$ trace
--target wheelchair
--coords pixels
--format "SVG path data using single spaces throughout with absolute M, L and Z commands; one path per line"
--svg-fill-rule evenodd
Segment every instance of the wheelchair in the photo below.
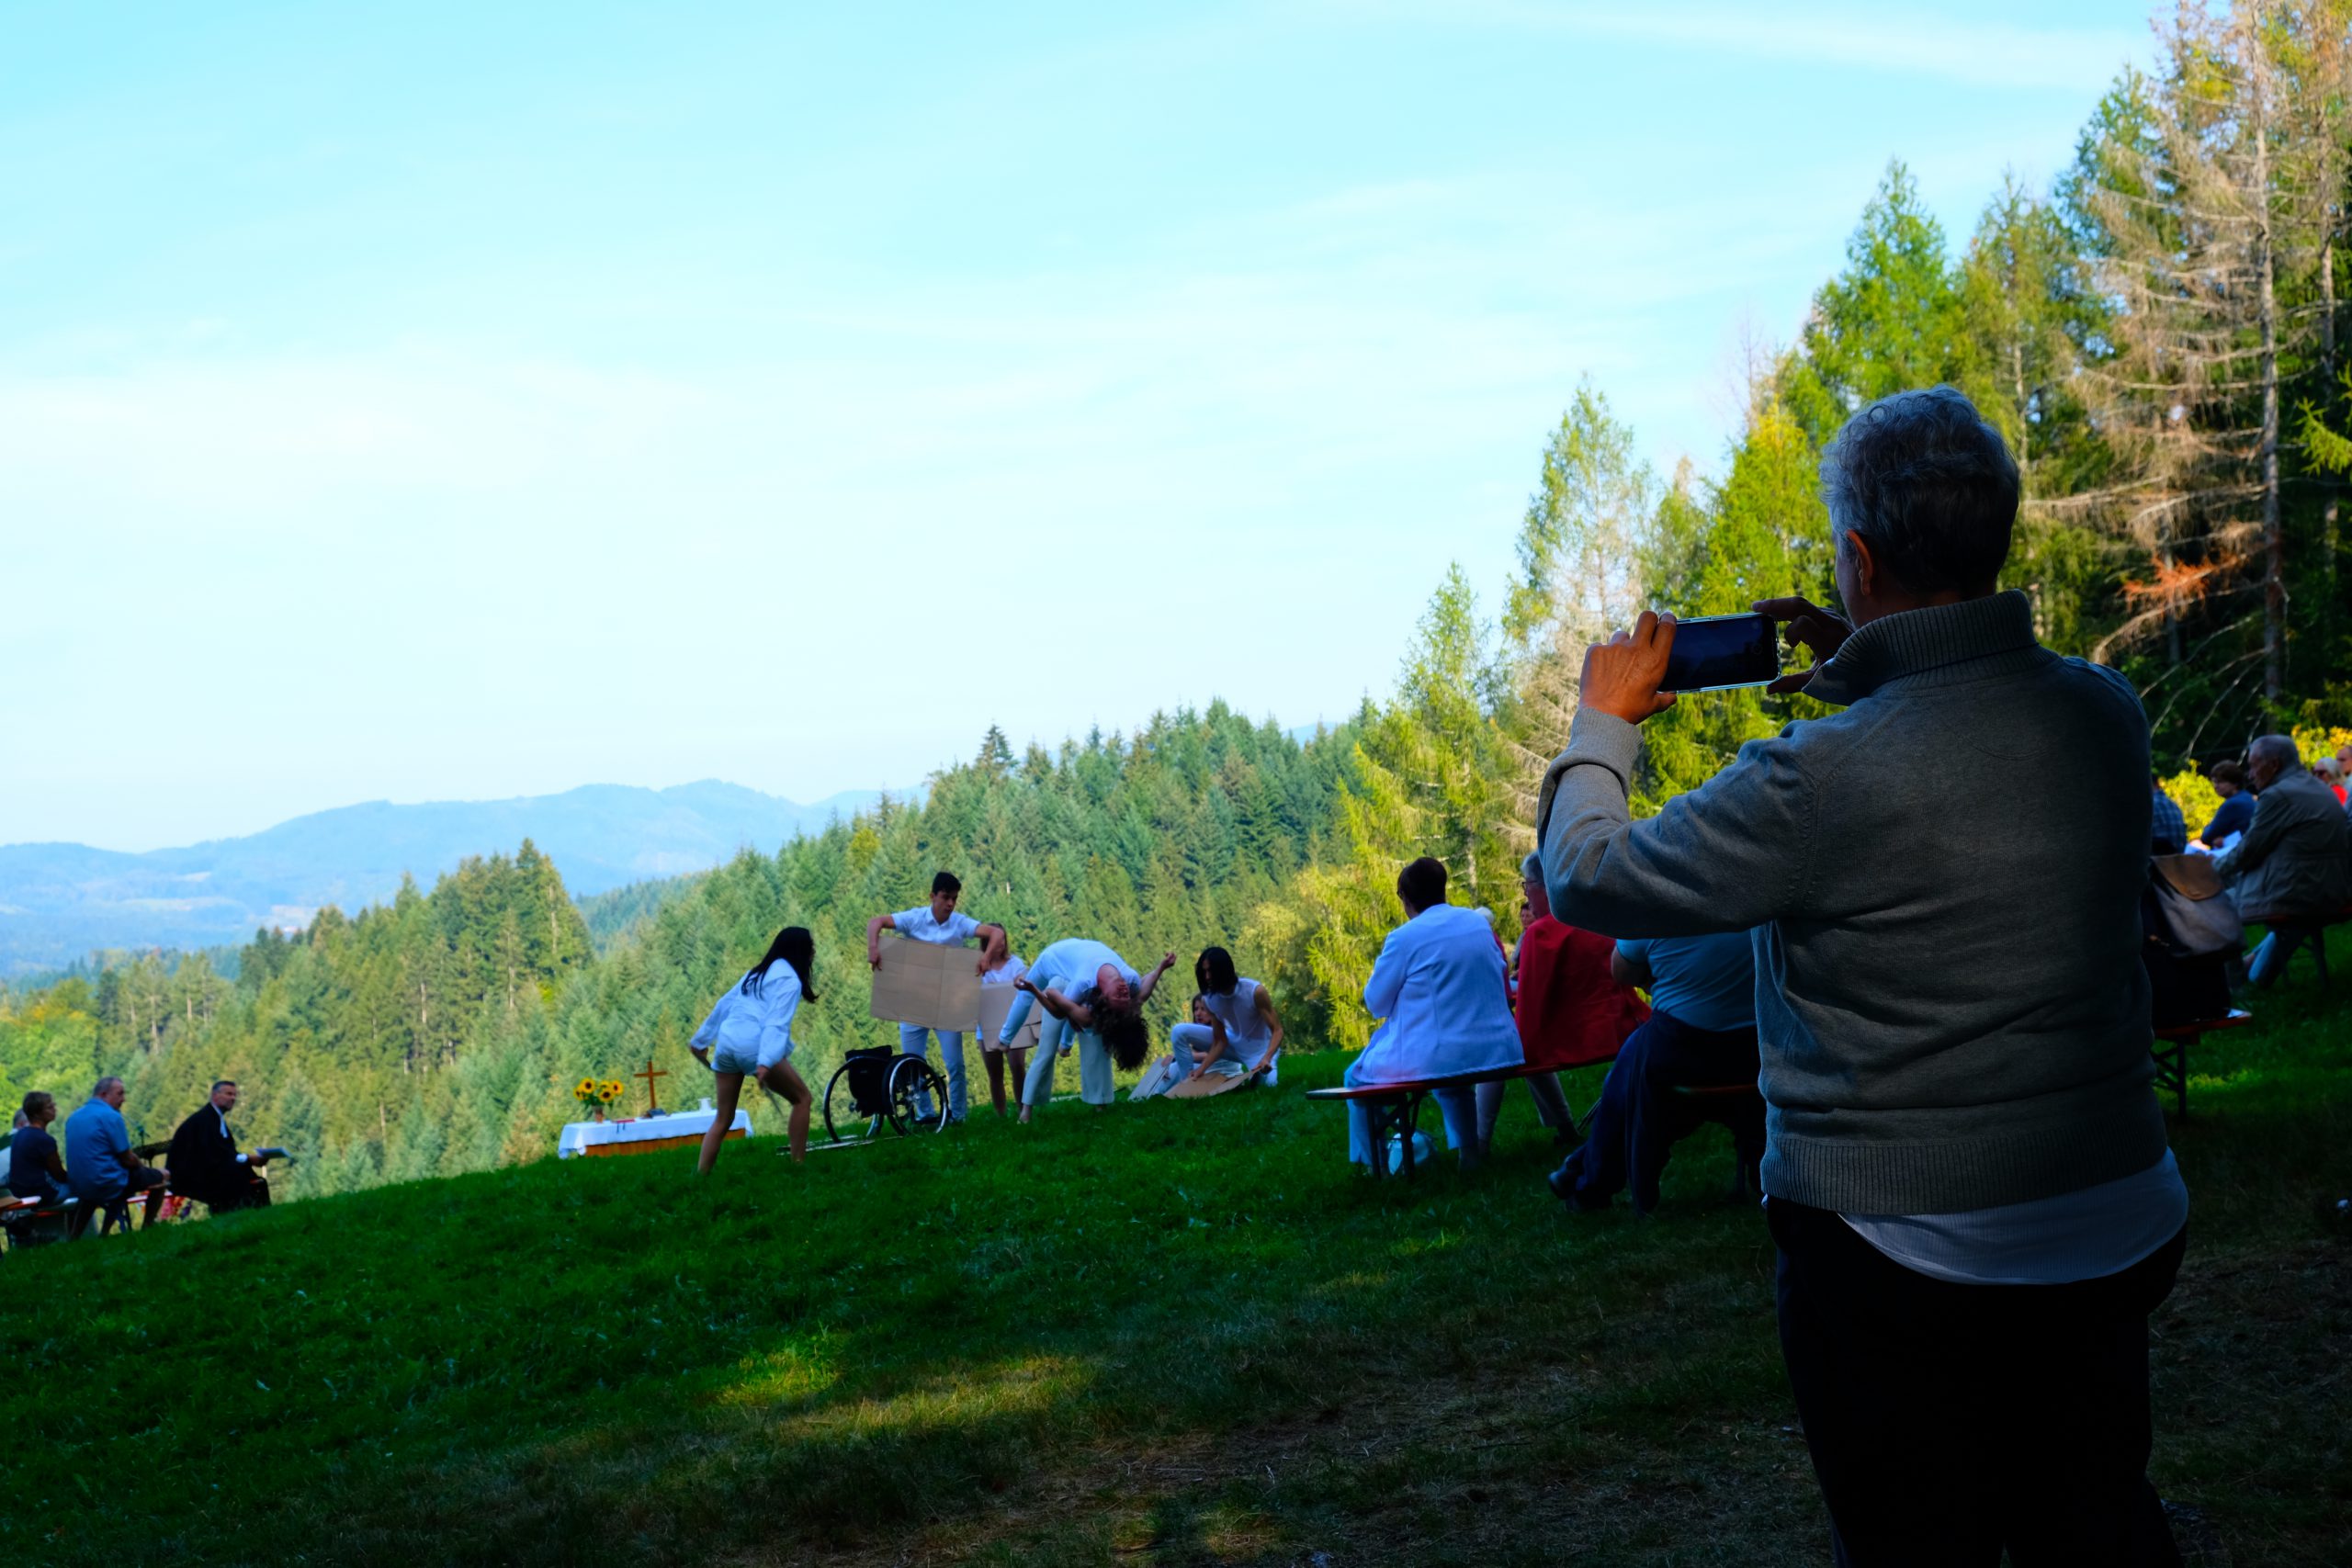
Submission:
M 922 1055 L 899 1054 L 887 1045 L 852 1049 L 828 1084 L 822 1101 L 826 1136 L 835 1143 L 874 1138 L 886 1124 L 901 1136 L 919 1131 L 938 1132 L 945 1127 L 949 1110 L 945 1079 Z M 919 1110 L 927 1094 L 932 1109 L 928 1115 Z

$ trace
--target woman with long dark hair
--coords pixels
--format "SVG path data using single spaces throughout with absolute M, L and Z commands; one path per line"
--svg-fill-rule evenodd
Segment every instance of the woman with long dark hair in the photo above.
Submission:
M 812 1099 L 809 1089 L 789 1060 L 794 1045 L 790 1026 L 801 1000 L 816 1001 L 812 980 L 814 940 L 806 928 L 795 926 L 780 930 L 763 956 L 721 998 L 693 1038 L 689 1049 L 716 1074 L 718 1111 L 701 1144 L 697 1173 L 708 1173 L 733 1122 L 743 1081 L 748 1077 L 788 1102 L 789 1152 L 796 1164 L 805 1159 Z

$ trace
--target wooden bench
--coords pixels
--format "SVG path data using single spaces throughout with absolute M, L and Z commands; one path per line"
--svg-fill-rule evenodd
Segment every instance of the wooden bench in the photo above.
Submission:
M 2326 948 L 2327 931 L 2352 920 L 2352 905 L 2330 912 L 2287 917 L 2260 922 L 2283 941 L 2292 939 L 2296 946 L 2308 946 L 2323 992 L 2328 987 L 2329 976 Z M 2296 950 L 2290 947 L 2271 979 L 2283 979 Z
M 1428 1095 L 1439 1091 L 1473 1089 L 1484 1083 L 1504 1082 L 1571 1069 L 1524 1065 L 1411 1081 L 1319 1089 L 1306 1091 L 1306 1099 L 1364 1104 L 1368 1115 L 1374 1156 L 1373 1169 L 1375 1179 L 1396 1173 L 1408 1179 L 1417 1168 L 1413 1141 L 1421 1103 Z M 1389 1136 L 1401 1134 L 1401 1171 L 1390 1172 L 1385 1150 Z M 1597 1062 L 1577 1066 L 1604 1065 Z
M 0 1194 L 0 1232 L 11 1249 L 29 1245 L 40 1245 L 67 1239 L 70 1222 L 74 1211 L 68 1201 L 43 1208 L 40 1200 Z
M 2234 1010 L 2222 1019 L 2194 1021 L 2155 1030 L 2150 1052 L 2156 1064 L 2156 1084 L 2160 1092 L 2168 1090 L 2176 1095 L 2177 1113 L 2184 1118 L 2188 1115 L 2188 1052 L 2206 1033 L 2242 1027 L 2254 1021 L 2250 1013 L 2243 1010 Z

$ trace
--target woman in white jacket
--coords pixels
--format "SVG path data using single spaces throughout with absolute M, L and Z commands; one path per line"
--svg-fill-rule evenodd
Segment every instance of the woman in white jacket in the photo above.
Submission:
M 812 983 L 813 938 L 805 927 L 782 929 L 762 958 L 721 998 L 694 1036 L 689 1049 L 716 1074 L 718 1111 L 703 1139 L 697 1173 L 708 1173 L 733 1122 L 743 1081 L 747 1076 L 789 1102 L 788 1147 L 795 1163 L 804 1161 L 813 1096 L 789 1059 L 794 1044 L 790 1027 L 801 1000 L 817 1000 Z

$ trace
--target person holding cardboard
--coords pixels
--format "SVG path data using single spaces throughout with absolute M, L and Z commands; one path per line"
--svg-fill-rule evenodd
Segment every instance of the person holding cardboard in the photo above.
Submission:
M 978 1034 L 989 1076 L 992 1104 L 1000 1118 L 1007 1114 L 1006 1081 L 1008 1059 L 1014 1095 L 1019 1096 L 1028 1070 L 1028 1046 L 1002 1042 L 984 1028 Z M 1006 953 L 995 966 L 985 968 L 978 977 L 984 987 L 1012 987 L 1028 972 L 1026 963 L 1019 954 Z
M 881 968 L 881 931 L 891 929 L 906 939 L 939 945 L 962 945 L 977 936 L 983 944 L 974 972 L 982 976 L 1003 963 L 1007 953 L 1007 937 L 1002 926 L 980 922 L 956 909 L 962 885 L 955 874 L 942 869 L 933 878 L 929 904 L 900 911 L 876 915 L 867 922 L 868 965 Z M 948 1087 L 949 1120 L 963 1122 L 967 1105 L 962 1031 L 936 1030 Z M 933 1030 L 922 1024 L 901 1023 L 899 1029 L 901 1054 L 927 1057 Z M 918 1098 L 918 1108 L 926 1118 L 931 1113 L 927 1090 Z
M 1224 1077 L 1261 1077 L 1269 1085 L 1274 1083 L 1283 1031 L 1270 993 L 1258 980 L 1239 976 L 1230 953 L 1219 945 L 1204 949 L 1195 963 L 1195 979 L 1200 990 L 1193 1000 L 1193 1021 L 1171 1028 L 1171 1053 L 1148 1078 L 1130 1092 L 1130 1099 L 1148 1098 L 1183 1081 L 1213 1076 Z

